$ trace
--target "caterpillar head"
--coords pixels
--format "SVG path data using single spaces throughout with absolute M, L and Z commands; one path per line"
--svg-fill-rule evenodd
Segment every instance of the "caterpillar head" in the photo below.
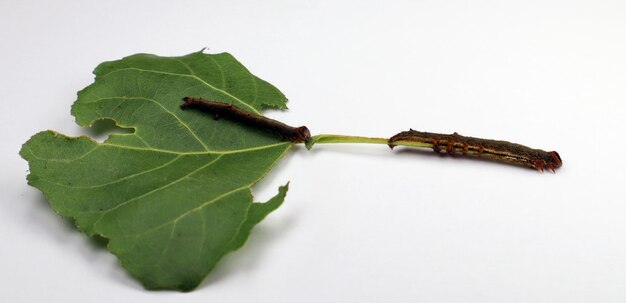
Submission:
M 299 142 L 308 142 L 311 138 L 311 134 L 309 130 L 306 126 L 301 126 L 296 128 L 296 132 L 297 132 L 300 138 L 299 137 Z
M 559 154 L 555 151 L 551 151 L 547 153 L 549 155 L 550 159 L 547 161 L 549 166 L 551 166 L 554 168 L 558 168 L 562 166 L 562 161 Z

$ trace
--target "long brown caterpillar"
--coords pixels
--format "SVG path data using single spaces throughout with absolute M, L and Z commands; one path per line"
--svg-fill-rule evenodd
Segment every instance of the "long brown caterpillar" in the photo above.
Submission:
M 279 121 L 275 120 L 246 111 L 232 104 L 219 102 L 209 101 L 201 98 L 183 97 L 184 103 L 180 105 L 181 109 L 191 108 L 212 114 L 216 117 L 222 117 L 271 133 L 279 135 L 283 141 L 288 141 L 296 143 L 308 142 L 311 138 L 310 132 L 306 126 L 294 127 L 290 126 Z
M 486 139 L 463 136 L 457 133 L 449 134 L 442 134 L 416 131 L 412 129 L 394 135 L 388 141 L 389 147 L 393 149 L 397 144 L 401 142 L 405 144 L 417 143 L 423 146 L 431 147 L 437 153 L 444 151 L 452 155 L 472 155 L 524 166 L 539 170 L 550 169 L 553 173 L 558 168 L 562 166 L 562 161 L 559 155 L 556 151 L 551 151 L 547 152 L 539 149 L 535 149 L 519 144 L 513 143 L 506 141 Z

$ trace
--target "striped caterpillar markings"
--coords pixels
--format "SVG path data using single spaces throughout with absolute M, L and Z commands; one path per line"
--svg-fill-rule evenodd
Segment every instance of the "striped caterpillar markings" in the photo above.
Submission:
M 555 172 L 555 169 L 562 166 L 562 161 L 559 155 L 556 151 L 545 151 L 506 141 L 476 138 L 463 136 L 457 133 L 449 134 L 440 134 L 411 130 L 399 133 L 390 138 L 388 141 L 390 148 L 396 147 L 396 143 L 402 142 L 407 143 L 420 143 L 432 147 L 434 151 L 438 153 L 444 151 L 451 155 L 473 155 L 524 166 L 536 169 L 543 172 L 545 168 Z
M 295 143 L 308 142 L 311 138 L 310 132 L 306 126 L 293 127 L 276 120 L 272 119 L 246 111 L 232 104 L 220 102 L 208 101 L 201 98 L 183 97 L 184 103 L 179 106 L 183 109 L 190 108 L 213 114 L 215 118 L 223 117 L 227 119 L 271 133 L 279 135 L 283 141 L 289 141 Z

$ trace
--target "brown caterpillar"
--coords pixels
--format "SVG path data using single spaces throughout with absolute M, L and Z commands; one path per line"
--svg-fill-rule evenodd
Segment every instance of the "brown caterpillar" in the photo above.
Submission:
M 550 169 L 553 173 L 558 168 L 562 166 L 562 161 L 559 155 L 556 151 L 545 151 L 506 141 L 476 138 L 463 136 L 457 133 L 449 134 L 451 135 L 416 131 L 412 129 L 394 135 L 388 141 L 389 148 L 397 146 L 393 143 L 401 142 L 414 143 L 421 143 L 433 148 L 434 151 L 438 153 L 443 150 L 452 155 L 473 155 L 524 166 L 536 169 L 542 172 L 546 169 Z
M 222 117 L 259 129 L 265 130 L 267 132 L 280 135 L 282 141 L 288 141 L 296 143 L 308 142 L 311 138 L 310 132 L 306 126 L 294 127 L 285 124 L 281 122 L 243 110 L 233 104 L 218 102 L 208 101 L 201 98 L 183 97 L 184 103 L 180 105 L 181 109 L 191 108 L 212 114 L 217 118 Z

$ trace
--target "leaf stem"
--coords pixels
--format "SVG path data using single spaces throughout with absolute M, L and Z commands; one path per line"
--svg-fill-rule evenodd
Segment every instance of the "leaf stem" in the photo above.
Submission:
M 365 144 L 381 144 L 388 145 L 389 141 L 389 138 L 377 138 L 373 137 L 353 136 L 343 135 L 329 134 L 322 134 L 313 136 L 310 140 L 306 142 L 306 147 L 310 150 L 314 144 L 333 144 L 342 143 Z M 398 141 L 393 143 L 394 145 L 415 147 L 432 148 L 432 144 L 418 142 L 404 141 Z

